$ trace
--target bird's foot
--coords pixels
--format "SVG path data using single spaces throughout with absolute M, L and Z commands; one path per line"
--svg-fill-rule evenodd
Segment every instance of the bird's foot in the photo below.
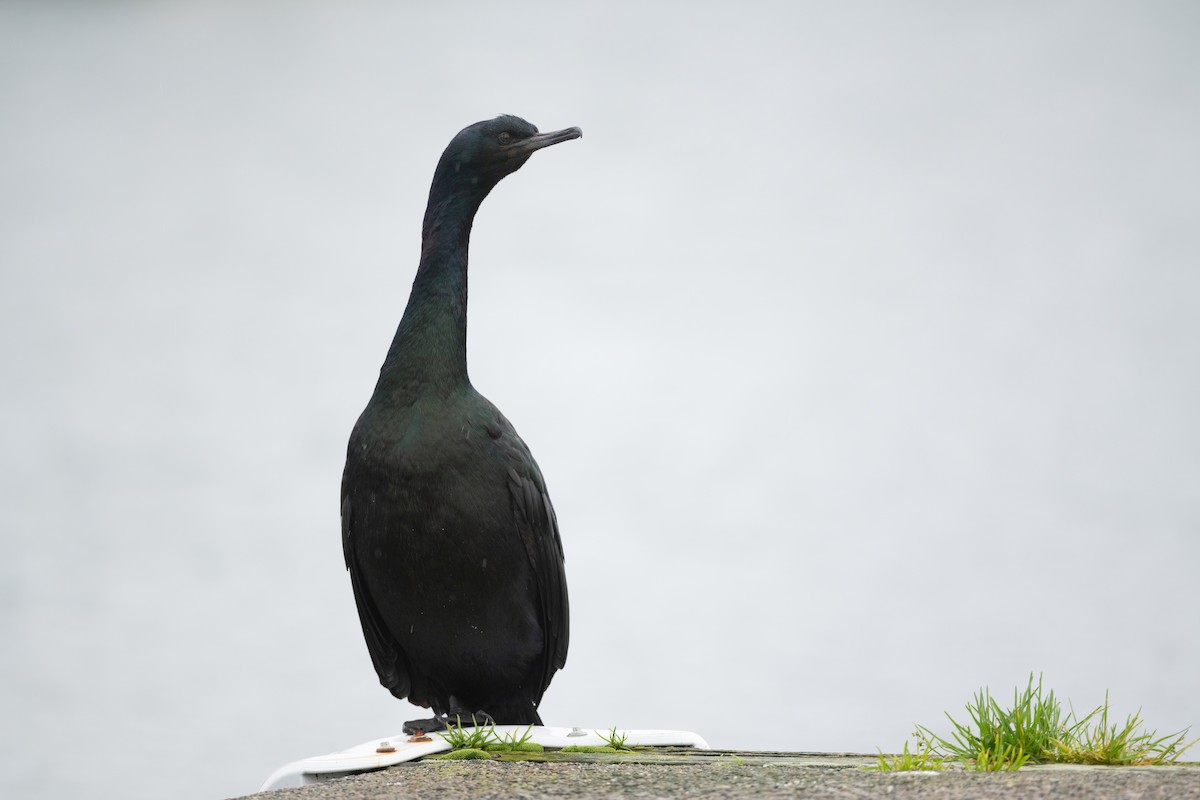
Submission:
M 402 728 L 403 732 L 410 735 L 415 735 L 418 731 L 424 733 L 430 733 L 447 729 L 448 725 L 448 721 L 445 715 L 438 715 L 432 718 L 426 719 L 412 720 L 404 722 Z

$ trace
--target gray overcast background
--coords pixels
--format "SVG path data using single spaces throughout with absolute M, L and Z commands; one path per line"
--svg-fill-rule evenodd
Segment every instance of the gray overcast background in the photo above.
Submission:
M 338 490 L 347 434 L 369 395 L 413 278 L 428 184 L 441 149 L 463 125 L 504 112 L 525 116 L 544 130 L 579 124 L 585 137 L 539 154 L 485 202 L 473 239 L 469 357 L 473 382 L 510 417 L 540 460 L 561 520 L 572 599 L 571 657 L 542 705 L 548 724 L 692 729 L 722 747 L 868 751 L 899 748 L 916 721 L 937 728 L 984 684 L 1003 697 L 1033 671 L 1081 708 L 1110 697 L 1120 714 L 1138 709 L 1162 732 L 1200 723 L 1200 11 L 1195 3 L 285 3 L 6 3 L 0 5 L 0 526 L 0 719 L 0 792 L 9 797 L 215 797 L 251 791 L 281 763 L 393 733 L 414 711 L 379 688 L 362 640 L 339 544 Z

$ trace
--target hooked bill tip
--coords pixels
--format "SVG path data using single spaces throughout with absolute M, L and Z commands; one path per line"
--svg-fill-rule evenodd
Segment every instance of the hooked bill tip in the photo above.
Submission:
M 559 130 L 535 134 L 514 144 L 510 152 L 514 155 L 526 155 L 545 147 L 566 141 L 582 137 L 582 131 L 578 126 Z

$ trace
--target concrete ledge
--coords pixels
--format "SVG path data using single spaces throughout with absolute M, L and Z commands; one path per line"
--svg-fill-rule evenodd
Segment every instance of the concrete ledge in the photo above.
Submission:
M 831 798 L 943 798 L 947 800 L 979 798 L 1179 799 L 1200 799 L 1200 764 L 1161 767 L 1090 767 L 1067 765 L 1025 767 L 1014 773 L 979 773 L 956 767 L 942 772 L 908 773 L 870 771 L 860 768 L 878 763 L 874 756 L 853 754 L 775 753 L 656 748 L 652 751 L 629 754 L 512 754 L 490 761 L 413 761 L 371 773 L 333 779 L 302 787 L 249 795 L 257 800 L 368 800 L 434 798 L 441 800 L 478 800 L 482 798 L 568 798 L 578 800 L 609 798 Z

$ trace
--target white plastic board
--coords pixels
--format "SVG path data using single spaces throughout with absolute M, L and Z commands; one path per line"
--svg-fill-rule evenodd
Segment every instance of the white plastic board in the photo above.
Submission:
M 301 786 L 332 777 L 374 770 L 450 750 L 450 746 L 438 733 L 428 735 L 428 742 L 410 742 L 410 736 L 403 734 L 377 739 L 334 753 L 309 758 L 287 764 L 274 772 L 261 787 L 261 791 Z M 494 732 L 502 738 L 508 736 L 522 737 L 528 728 L 531 734 L 529 740 L 548 748 L 559 748 L 571 745 L 605 745 L 604 739 L 595 730 L 563 727 L 533 727 L 514 725 L 497 725 Z M 707 743 L 695 733 L 669 730 L 631 730 L 617 732 L 627 737 L 625 743 L 630 746 L 690 746 L 709 750 Z M 393 748 L 392 752 L 378 752 L 389 748 Z

